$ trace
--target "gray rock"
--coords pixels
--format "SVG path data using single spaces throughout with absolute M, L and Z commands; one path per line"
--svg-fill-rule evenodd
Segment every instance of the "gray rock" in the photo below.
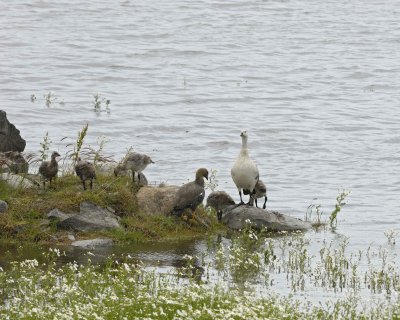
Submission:
M 110 229 L 121 228 L 118 217 L 106 209 L 100 207 L 90 202 L 83 202 L 80 206 L 80 214 L 75 214 L 68 218 L 57 223 L 57 227 L 61 229 L 73 230 L 78 231 L 90 231 Z
M 225 208 L 223 211 L 223 215 L 222 222 L 226 224 L 229 228 L 237 230 L 245 228 L 246 220 L 250 220 L 258 230 L 265 227 L 269 230 L 274 231 L 286 231 L 307 230 L 311 228 L 311 223 L 282 214 L 276 211 L 265 210 L 260 208 L 252 207 L 245 205 L 238 206 L 234 205 Z
M 53 209 L 47 214 L 47 218 L 51 220 L 53 220 L 57 219 L 61 221 L 65 220 L 65 219 L 69 218 L 75 214 L 67 214 L 57 209 Z
M 113 240 L 112 239 L 104 238 L 98 238 L 94 239 L 90 239 L 86 240 L 75 241 L 71 243 L 72 246 L 77 247 L 84 249 L 95 249 L 96 247 L 100 247 L 109 246 L 113 244 Z
M 174 186 L 152 187 L 147 186 L 140 189 L 136 195 L 138 203 L 139 211 L 150 215 L 154 215 L 158 214 L 165 215 L 169 215 L 173 209 L 175 204 L 176 194 L 179 188 L 180 187 Z
M 10 173 L 3 173 L 1 174 L 0 175 L 0 180 L 2 180 L 6 182 L 10 187 L 15 189 L 18 188 L 32 188 L 37 186 L 37 184 L 26 177 Z
M 76 239 L 74 235 L 72 234 L 68 234 L 67 238 L 71 241 L 75 241 Z
M 18 151 L 20 152 L 24 151 L 26 145 L 26 141 L 20 136 L 20 131 L 12 124 L 7 120 L 6 111 L 0 110 L 0 152 L 14 151 Z
M 2 168 L 2 172 L 9 172 L 17 174 L 26 173 L 28 173 L 29 168 L 29 164 L 28 163 L 20 152 L 16 151 L 11 151 L 7 152 L 0 152 L 0 162 L 2 165 L 1 170 Z
M 0 213 L 5 213 L 7 211 L 8 207 L 8 205 L 5 201 L 1 200 L 0 201 Z

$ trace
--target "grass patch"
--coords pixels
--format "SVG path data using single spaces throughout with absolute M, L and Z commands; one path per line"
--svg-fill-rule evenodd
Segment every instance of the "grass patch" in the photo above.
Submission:
M 180 220 L 174 217 L 168 217 L 157 215 L 149 215 L 141 214 L 138 210 L 136 197 L 137 187 L 133 188 L 131 179 L 127 177 L 118 177 L 102 174 L 97 174 L 97 179 L 94 183 L 93 191 L 84 191 L 78 177 L 74 175 L 66 175 L 59 178 L 47 189 L 10 189 L 5 182 L 0 181 L 1 198 L 8 202 L 9 206 L 7 213 L 2 215 L 0 222 L 0 233 L 3 238 L 15 238 L 22 240 L 41 242 L 54 241 L 54 235 L 58 235 L 60 239 L 65 238 L 62 231 L 57 231 L 54 224 L 49 224 L 46 218 L 48 212 L 56 208 L 66 213 L 73 212 L 79 212 L 79 207 L 82 202 L 89 201 L 105 208 L 110 206 L 118 216 L 122 217 L 121 223 L 125 228 L 121 230 L 106 231 L 89 233 L 80 233 L 78 238 L 88 238 L 96 236 L 107 236 L 121 242 L 136 242 L 165 239 L 185 239 L 203 236 L 207 233 L 223 229 L 217 222 L 215 218 L 211 218 L 213 227 L 206 231 L 203 227 Z M 208 213 L 202 208 L 198 208 L 198 214 L 208 218 Z

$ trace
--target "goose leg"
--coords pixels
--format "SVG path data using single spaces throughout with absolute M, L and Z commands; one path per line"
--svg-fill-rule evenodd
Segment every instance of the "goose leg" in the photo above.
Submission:
M 240 200 L 240 204 L 238 205 L 243 205 L 244 203 L 242 199 L 242 194 L 241 190 L 239 190 Z
M 249 195 L 249 200 L 247 204 L 248 205 L 253 206 L 254 201 L 254 197 L 253 197 L 255 194 L 255 190 L 254 190 L 250 192 Z
M 266 203 L 268 198 L 267 197 L 266 195 L 265 197 L 265 201 L 264 202 L 263 209 L 267 208 L 266 207 Z
M 135 182 L 135 172 L 136 171 L 132 170 L 132 180 L 134 184 Z
M 86 185 L 85 180 L 82 180 L 82 182 L 84 190 L 86 190 Z
M 90 179 L 90 190 L 92 190 L 93 186 L 93 179 Z
M 222 220 L 222 210 L 218 210 L 217 213 L 217 218 L 219 222 Z
M 258 198 L 253 199 L 255 200 L 255 204 L 258 209 L 257 199 Z

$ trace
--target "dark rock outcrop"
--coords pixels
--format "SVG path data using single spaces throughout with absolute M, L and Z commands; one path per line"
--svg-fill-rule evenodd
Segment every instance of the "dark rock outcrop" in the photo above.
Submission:
M 20 131 L 12 124 L 7 120 L 6 111 L 0 110 L 0 152 L 14 151 L 18 151 L 20 152 L 24 151 L 26 145 L 26 141 L 20 136 Z
M 150 187 L 146 186 L 141 188 L 136 195 L 138 203 L 139 211 L 151 215 L 161 214 L 164 215 L 169 215 L 173 209 L 175 204 L 176 195 L 179 188 L 178 186 Z
M 276 211 L 264 210 L 263 209 L 245 205 L 233 205 L 225 208 L 223 212 L 222 222 L 228 226 L 229 228 L 237 230 L 242 229 L 246 226 L 246 220 L 249 220 L 255 228 L 259 229 L 266 228 L 271 231 L 288 231 L 307 230 L 311 228 L 311 223 L 280 213 Z
M 80 213 L 74 214 L 64 219 L 65 216 L 60 215 L 61 220 L 57 224 L 57 228 L 78 231 L 90 231 L 111 229 L 122 228 L 119 222 L 119 218 L 108 210 L 100 207 L 90 202 L 82 202 L 80 206 Z

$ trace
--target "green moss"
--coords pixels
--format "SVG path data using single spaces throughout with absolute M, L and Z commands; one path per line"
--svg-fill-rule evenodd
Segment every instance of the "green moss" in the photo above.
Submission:
M 94 182 L 93 190 L 84 191 L 78 176 L 68 175 L 58 178 L 51 187 L 46 185 L 46 189 L 10 189 L 4 182 L 0 181 L 1 198 L 7 201 L 10 208 L 0 221 L 0 235 L 4 238 L 16 238 L 22 240 L 44 242 L 54 239 L 54 234 L 61 240 L 63 235 L 62 231 L 57 231 L 54 224 L 49 225 L 46 216 L 52 209 L 56 208 L 64 212 L 79 212 L 79 206 L 84 201 L 90 201 L 102 207 L 111 207 L 122 219 L 123 230 L 116 230 L 104 232 L 88 233 L 79 234 L 79 238 L 87 238 L 102 235 L 110 237 L 121 242 L 139 242 L 164 239 L 191 239 L 201 237 L 208 233 L 220 232 L 225 229 L 218 224 L 213 214 L 211 219 L 202 207 L 197 210 L 196 214 L 204 219 L 211 220 L 211 228 L 206 229 L 195 221 L 184 221 L 175 217 L 168 217 L 157 215 L 145 215 L 138 212 L 136 196 L 137 188 L 132 186 L 131 180 L 127 177 L 117 177 L 99 174 Z

